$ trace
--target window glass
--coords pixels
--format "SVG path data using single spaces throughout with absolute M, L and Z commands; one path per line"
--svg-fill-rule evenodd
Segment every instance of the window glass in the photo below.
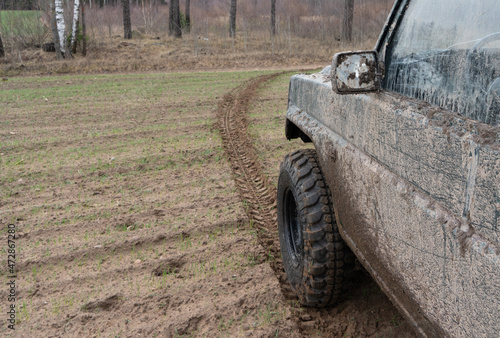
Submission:
M 462 0 L 411 0 L 387 53 L 386 62 L 386 74 L 384 85 L 386 89 L 426 101 L 458 113 L 464 116 L 495 125 L 500 123 L 500 4 L 499 0 L 484 0 L 480 1 Z

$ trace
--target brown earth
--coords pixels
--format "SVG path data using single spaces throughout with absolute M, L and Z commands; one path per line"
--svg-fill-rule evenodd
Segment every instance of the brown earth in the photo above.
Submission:
M 91 104 L 74 97 L 70 108 L 47 99 L 31 111 L 17 99 L 7 103 L 9 108 L 4 114 L 7 121 L 15 121 L 15 132 L 8 123 L 0 127 L 1 179 L 0 224 L 14 223 L 17 228 L 17 326 L 14 334 L 3 319 L 0 325 L 0 334 L 24 337 L 99 336 L 131 337 L 144 336 L 254 336 L 258 337 L 347 336 L 414 336 L 410 327 L 367 274 L 361 269 L 346 300 L 334 308 L 319 310 L 301 307 L 287 284 L 280 257 L 276 222 L 274 178 L 267 177 L 248 129 L 248 107 L 266 95 L 264 90 L 282 74 L 269 74 L 258 77 L 246 73 L 237 79 L 212 81 L 209 99 L 200 89 L 186 101 L 174 90 L 155 100 L 132 99 L 119 91 Z M 42 83 L 11 83 L 9 89 L 32 87 L 33 91 L 58 85 L 48 80 Z M 8 309 L 7 290 L 6 286 L 0 290 L 0 309 Z M 147 74 L 140 78 L 152 88 L 161 79 Z M 187 82 L 196 81 L 196 74 L 184 74 L 176 79 L 177 84 L 185 77 Z M 107 80 L 85 78 L 71 83 Z M 7 233 L 2 232 L 2 243 L 6 243 Z M 123 78 L 112 80 L 118 87 Z M 6 267 L 6 257 L 1 257 L 1 264 Z M 3 269 L 2 279 L 9 280 Z

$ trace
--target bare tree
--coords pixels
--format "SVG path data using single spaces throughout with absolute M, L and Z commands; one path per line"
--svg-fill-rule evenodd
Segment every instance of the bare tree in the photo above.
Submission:
M 86 56 L 87 51 L 86 36 L 86 30 L 85 11 L 85 5 L 86 4 L 82 3 L 81 9 L 81 13 L 82 31 L 82 55 L 85 56 Z
M 271 0 L 271 34 L 273 37 L 276 33 L 276 16 L 275 18 L 276 12 L 276 0 Z
M 354 0 L 345 0 L 344 14 L 342 32 L 342 40 L 349 41 L 353 40 L 352 39 L 352 28 L 353 22 L 354 4 Z
M 72 53 L 76 53 L 77 41 L 77 36 L 79 28 L 79 24 L 80 8 L 81 7 L 80 0 L 74 0 L 74 8 L 73 19 L 72 32 L 70 48 L 72 52 Z
M 177 38 L 181 38 L 182 36 L 181 24 L 180 19 L 180 11 L 179 0 L 171 0 L 170 2 L 169 13 L 169 35 L 172 35 Z
M 229 31 L 230 37 L 235 38 L 236 34 L 236 20 L 237 4 L 237 0 L 231 0 L 230 13 L 229 27 Z
M 1 58 L 5 57 L 5 52 L 3 42 L 1 37 L 1 33 L 0 35 L 0 56 Z M 0 20 L 1 18 L 1 11 L 0 13 Z M 1 19 L 0 21 L 0 28 L 1 26 Z
M 0 56 L 2 59 L 5 55 L 4 47 L 3 44 L 2 39 L 0 34 Z
M 186 30 L 188 32 L 190 32 L 191 25 L 190 14 L 190 0 L 186 0 L 185 3 L 185 12 Z
M 123 14 L 124 34 L 124 39 L 132 39 L 131 19 L 130 12 L 130 0 L 122 0 Z
M 173 35 L 174 27 L 173 28 L 174 22 L 174 13 L 173 6 L 172 2 L 175 0 L 171 0 L 169 4 L 169 17 L 168 21 L 169 27 L 169 35 Z

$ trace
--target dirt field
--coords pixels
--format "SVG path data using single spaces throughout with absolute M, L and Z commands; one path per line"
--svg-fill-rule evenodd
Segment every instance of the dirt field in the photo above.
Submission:
M 347 336 L 414 336 L 410 327 L 367 274 L 360 270 L 345 301 L 333 308 L 321 310 L 300 307 L 287 283 L 280 259 L 275 212 L 275 186 L 280 161 L 287 152 L 306 146 L 299 141 L 287 142 L 283 130 L 289 74 L 253 71 L 161 74 L 107 75 L 14 78 L 0 83 L 0 184 L 1 264 L 6 268 L 8 223 L 16 226 L 16 329 L 14 333 L 7 327 L 8 289 L 9 274 L 2 268 L 3 287 L 0 291 L 0 306 L 4 317 L 0 323 L 0 334 L 24 337 L 60 336 L 121 337 L 154 336 L 178 337 L 187 336 L 254 336 L 258 337 Z

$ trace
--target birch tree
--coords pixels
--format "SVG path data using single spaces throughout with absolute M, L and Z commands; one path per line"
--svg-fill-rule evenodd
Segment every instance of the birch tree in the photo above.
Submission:
M 55 2 L 56 1 L 52 0 L 50 2 L 50 11 L 51 13 L 50 22 L 54 43 L 54 47 L 56 52 L 56 56 L 59 60 L 63 58 L 61 51 L 58 32 L 57 27 L 56 17 Z
M 67 58 L 71 57 L 71 54 L 67 47 L 66 38 L 66 29 L 64 19 L 63 0 L 55 0 L 55 17 L 59 42 L 60 51 L 63 58 Z
M 237 0 L 231 0 L 230 13 L 229 27 L 229 31 L 230 37 L 235 38 L 236 34 L 236 18 L 237 4 Z
M 72 32 L 70 48 L 73 53 L 75 53 L 76 49 L 77 35 L 79 27 L 80 6 L 80 0 L 74 0 L 73 22 L 72 28 Z

